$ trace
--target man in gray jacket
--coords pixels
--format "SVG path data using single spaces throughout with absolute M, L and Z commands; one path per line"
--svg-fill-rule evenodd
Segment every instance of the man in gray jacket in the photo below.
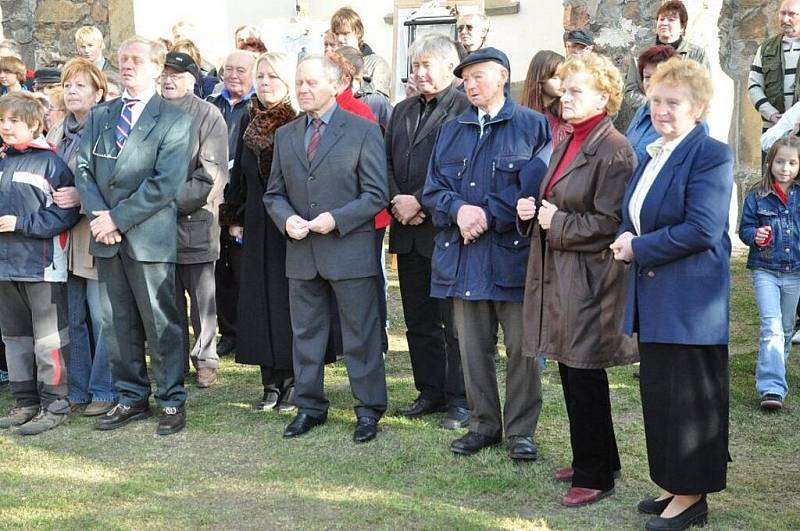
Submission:
M 214 265 L 219 256 L 219 237 L 218 208 L 227 179 L 228 141 L 226 124 L 221 114 L 215 106 L 193 95 L 193 88 L 200 70 L 190 55 L 172 51 L 166 55 L 165 68 L 160 78 L 161 94 L 167 101 L 192 117 L 192 152 L 186 182 L 176 198 L 178 212 L 176 286 L 177 305 L 184 338 L 184 356 L 189 356 L 197 370 L 196 381 L 198 387 L 207 388 L 216 381 L 219 359 L 216 350 L 216 311 Z M 189 353 L 189 344 L 186 292 L 191 300 L 191 320 L 196 342 Z

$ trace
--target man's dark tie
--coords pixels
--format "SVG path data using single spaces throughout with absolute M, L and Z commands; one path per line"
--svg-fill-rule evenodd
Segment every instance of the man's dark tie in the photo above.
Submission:
M 116 143 L 118 151 L 121 151 L 129 135 L 132 128 L 132 107 L 141 100 L 135 99 L 123 99 L 123 106 L 121 114 L 116 127 Z
M 314 128 L 308 145 L 307 151 L 307 155 L 309 162 L 313 161 L 315 155 L 319 146 L 321 139 L 321 129 L 322 121 L 319 119 L 313 119 L 312 124 Z
M 490 118 L 488 114 L 484 114 L 481 119 L 481 126 L 479 136 L 482 137 L 485 133 L 488 126 L 487 123 L 488 122 Z

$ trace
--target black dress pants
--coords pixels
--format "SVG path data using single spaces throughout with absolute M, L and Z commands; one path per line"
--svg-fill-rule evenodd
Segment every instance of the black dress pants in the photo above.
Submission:
M 423 255 L 413 249 L 411 252 L 397 255 L 398 265 L 398 274 L 404 317 L 407 329 L 406 333 L 415 385 L 420 395 L 436 403 L 446 403 L 451 407 L 460 407 L 467 408 L 467 402 L 459 346 L 453 322 L 452 300 L 448 299 L 435 299 L 430 296 L 431 270 L 431 258 Z
M 607 375 L 605 369 L 578 369 L 559 363 L 559 368 L 570 426 L 570 438 L 573 455 L 572 467 L 574 471 L 572 486 L 606 491 L 614 486 L 613 473 L 621 468 L 612 419 Z
M 235 339 L 237 323 L 237 308 L 239 292 L 242 246 L 233 239 L 227 232 L 227 227 L 223 227 L 220 239 L 220 258 L 216 263 L 215 272 L 216 294 L 217 320 L 220 336 Z

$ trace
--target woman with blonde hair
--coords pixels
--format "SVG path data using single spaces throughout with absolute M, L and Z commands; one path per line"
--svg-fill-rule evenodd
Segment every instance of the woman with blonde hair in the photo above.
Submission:
M 622 81 L 618 71 L 608 58 L 591 53 L 569 58 L 556 70 L 562 81 L 561 109 L 563 118 L 574 130 L 555 150 L 540 188 L 539 203 L 531 197 L 518 200 L 517 213 L 533 240 L 528 263 L 523 315 L 526 324 L 523 351 L 526 355 L 543 357 L 558 362 L 569 421 L 573 459 L 571 467 L 556 471 L 555 480 L 571 482 L 571 487 L 561 499 L 563 505 L 574 507 L 593 503 L 614 493 L 614 480 L 621 468 L 613 426 L 606 368 L 638 361 L 635 343 L 623 334 L 622 326 L 625 298 L 625 265 L 615 261 L 609 248 L 620 226 L 623 192 L 636 163 L 632 148 L 623 135 L 614 128 L 610 118 L 619 110 L 622 98 Z
M 251 99 L 250 114 L 243 119 L 241 127 L 244 132 L 235 161 L 232 182 L 241 182 L 241 189 L 232 191 L 239 204 L 240 225 L 228 227 L 232 237 L 242 239 L 241 276 L 238 304 L 239 312 L 236 357 L 238 363 L 260 365 L 264 397 L 254 406 L 258 410 L 271 410 L 292 411 L 294 382 L 292 346 L 292 330 L 289 311 L 289 294 L 288 281 L 285 274 L 286 240 L 266 212 L 262 199 L 269 182 L 276 129 L 295 119 L 297 106 L 294 93 L 295 62 L 283 53 L 267 52 L 255 60 L 253 78 L 256 97 Z
M 82 408 L 85 416 L 102 415 L 113 407 L 117 400 L 118 396 L 113 384 L 105 346 L 101 316 L 100 294 L 96 265 L 88 250 L 92 238 L 88 218 L 82 214 L 80 220 L 71 230 L 69 254 L 68 300 L 70 343 L 70 353 L 68 357 L 69 389 L 69 399 L 74 409 Z M 62 123 L 48 133 L 47 140 L 56 147 L 59 155 L 72 170 L 76 171 L 76 155 L 83 136 L 83 129 L 92 107 L 104 101 L 107 90 L 106 77 L 93 60 L 82 58 L 74 58 L 67 62 L 62 69 L 61 78 L 66 115 Z M 54 194 L 54 200 L 59 207 L 66 208 L 80 206 L 80 198 L 76 187 L 60 188 Z M 92 342 L 90 340 L 87 319 L 91 319 Z
M 639 512 L 656 515 L 647 522 L 647 529 L 682 529 L 706 523 L 708 510 L 705 494 L 725 489 L 728 457 L 729 395 L 728 360 L 731 244 L 728 234 L 728 216 L 733 184 L 732 154 L 728 146 L 709 137 L 700 123 L 707 114 L 712 94 L 711 78 L 703 66 L 693 60 L 674 58 L 660 64 L 651 78 L 647 93 L 654 125 L 661 138 L 647 146 L 647 153 L 627 185 L 620 235 L 611 247 L 617 260 L 631 263 L 625 319 L 625 333 L 637 334 L 640 354 L 640 386 L 650 477 L 664 492 L 639 503 Z

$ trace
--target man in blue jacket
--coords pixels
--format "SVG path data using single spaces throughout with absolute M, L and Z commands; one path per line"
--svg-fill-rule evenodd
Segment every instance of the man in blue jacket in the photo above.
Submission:
M 515 104 L 505 92 L 510 70 L 508 59 L 502 51 L 489 47 L 473 52 L 454 69 L 455 75 L 463 79 L 470 107 L 456 119 L 442 125 L 435 145 L 421 202 L 431 214 L 433 224 L 442 229 L 436 236 L 432 260 L 431 297 L 453 298 L 455 326 L 458 334 L 468 403 L 472 414 L 468 433 L 451 444 L 450 449 L 456 454 L 470 455 L 501 442 L 505 432 L 511 458 L 532 460 L 537 458 L 537 449 L 532 437 L 541 408 L 541 385 L 536 360 L 522 356 L 522 305 L 529 241 L 516 231 L 515 203 L 527 187 L 520 177 L 521 168 L 534 180 L 540 180 L 546 169 L 550 151 L 550 134 L 544 115 Z M 495 333 L 498 323 L 502 326 L 508 361 L 507 369 L 505 415 L 502 415 L 495 371 Z

